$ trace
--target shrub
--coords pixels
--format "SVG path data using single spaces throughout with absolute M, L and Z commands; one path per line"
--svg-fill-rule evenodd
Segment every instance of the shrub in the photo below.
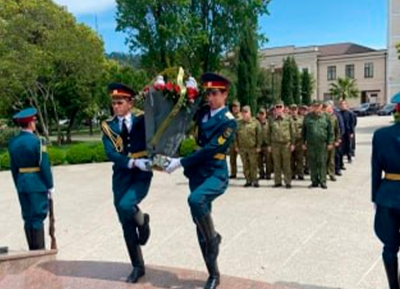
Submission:
M 64 164 L 66 160 L 66 156 L 64 151 L 56 147 L 49 147 L 48 150 L 49 158 L 52 166 L 55 166 Z
M 66 158 L 69 164 L 79 164 L 88 163 L 92 162 L 92 149 L 88 146 L 84 144 L 77 144 L 79 145 L 72 146 L 68 149 L 67 153 Z
M 182 157 L 184 157 L 190 154 L 196 150 L 197 149 L 197 145 L 195 140 L 193 137 L 189 137 L 182 141 L 181 146 L 180 144 L 179 155 Z
M 104 162 L 108 161 L 108 159 L 105 152 L 103 145 L 100 143 L 91 148 L 93 157 L 93 161 L 96 162 Z
M 16 128 L 12 128 L 6 127 L 1 129 L 0 130 L 0 147 L 4 147 L 4 148 L 8 147 L 8 144 L 11 138 L 12 138 L 18 134 L 20 130 Z
M 0 155 L 0 167 L 2 170 L 6 170 L 10 169 L 10 157 L 8 153 L 2 153 L 4 154 Z

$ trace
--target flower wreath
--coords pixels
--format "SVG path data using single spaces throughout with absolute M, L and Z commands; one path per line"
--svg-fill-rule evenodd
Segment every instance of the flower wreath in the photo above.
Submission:
M 161 91 L 167 99 L 171 99 L 175 102 L 177 102 L 181 96 L 181 87 L 175 82 L 169 81 L 165 82 L 164 77 L 160 75 L 156 77 L 156 78 L 153 84 L 152 83 L 152 88 L 157 91 Z M 193 104 L 198 96 L 201 95 L 200 90 L 194 77 L 190 76 L 185 83 L 185 99 L 187 104 Z M 143 91 L 145 97 L 149 93 L 150 87 L 146 86 Z

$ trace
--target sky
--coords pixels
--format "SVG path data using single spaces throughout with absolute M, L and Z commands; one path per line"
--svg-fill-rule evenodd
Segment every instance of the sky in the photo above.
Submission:
M 346 42 L 351 42 L 378 49 L 386 48 L 387 41 L 387 0 L 272 0 L 269 6 L 269 15 L 263 16 L 259 22 L 260 30 L 269 40 L 264 47 L 274 47 L 292 45 L 298 46 L 319 45 Z M 69 12 L 75 15 L 78 21 L 84 23 L 98 31 L 104 41 L 106 52 L 129 52 L 129 48 L 125 43 L 125 35 L 115 31 L 116 23 L 115 19 L 116 11 L 116 0 L 53 0 L 57 3 L 67 7 Z

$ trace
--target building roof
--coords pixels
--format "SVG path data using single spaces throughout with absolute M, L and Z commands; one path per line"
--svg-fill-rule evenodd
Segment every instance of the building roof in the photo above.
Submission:
M 320 53 L 319 55 L 322 56 L 345 55 L 350 54 L 362 53 L 373 52 L 378 51 L 376 50 L 371 48 L 356 44 L 352 43 L 336 43 L 338 44 L 334 44 L 318 46 L 318 49 Z

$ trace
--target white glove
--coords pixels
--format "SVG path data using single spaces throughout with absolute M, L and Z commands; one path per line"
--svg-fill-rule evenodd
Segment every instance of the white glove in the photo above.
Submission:
M 165 168 L 165 171 L 170 174 L 177 169 L 182 166 L 180 160 L 180 158 L 170 158 L 169 161 L 170 161 L 169 165 Z
M 51 187 L 48 191 L 48 195 L 50 199 L 51 199 L 53 195 L 55 192 L 54 186 L 52 189 Z
M 134 166 L 138 168 L 143 171 L 149 171 L 150 169 L 150 164 L 148 159 L 140 158 L 134 160 Z

